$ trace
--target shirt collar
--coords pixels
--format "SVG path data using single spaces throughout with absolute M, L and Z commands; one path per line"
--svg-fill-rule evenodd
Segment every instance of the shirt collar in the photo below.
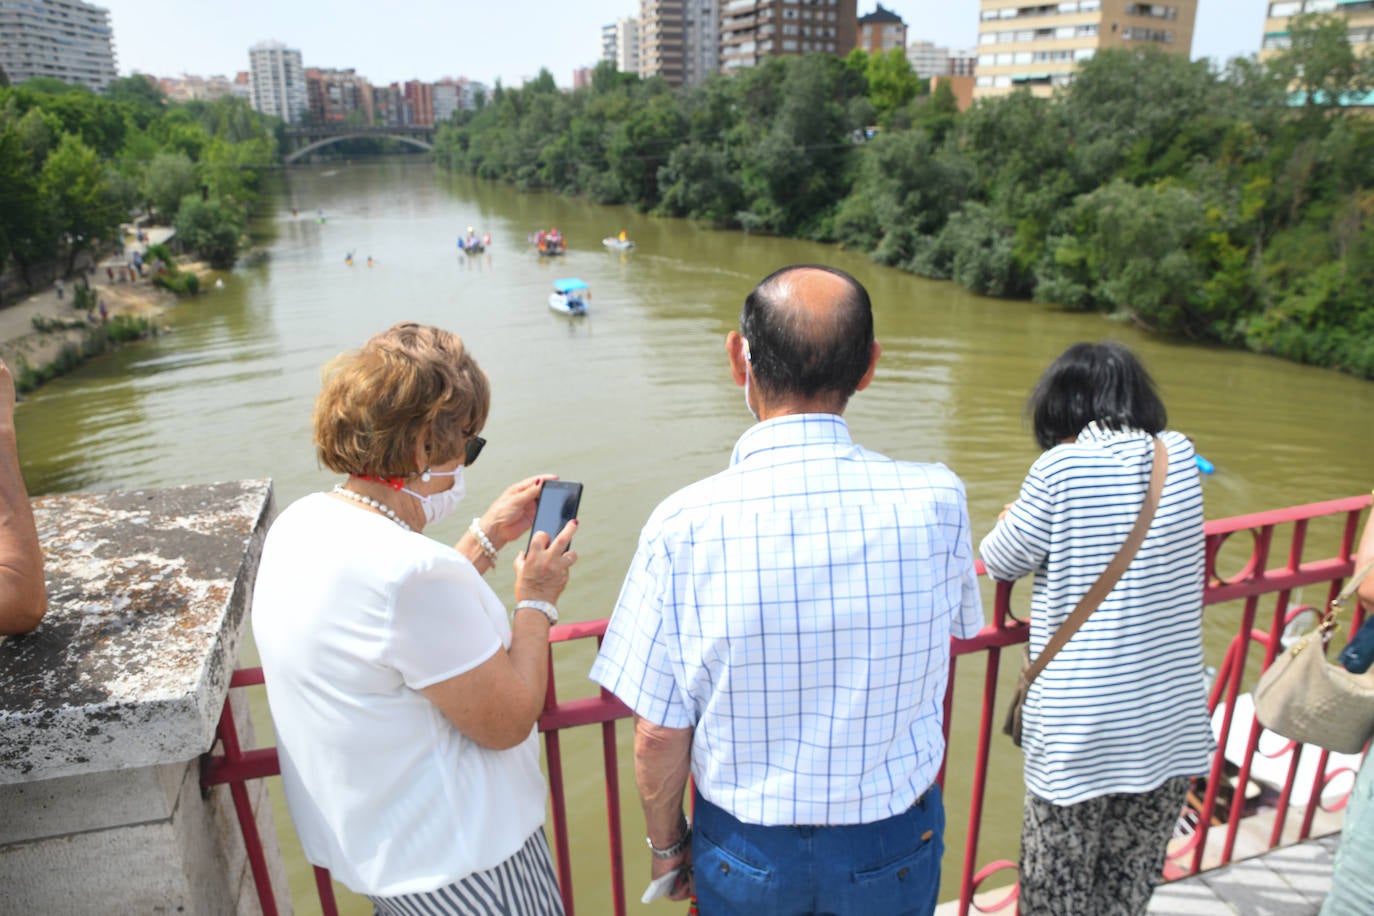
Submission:
M 1128 427 L 1118 430 L 1107 426 L 1100 421 L 1094 420 L 1082 429 L 1074 441 L 1079 443 L 1106 442 L 1123 438 L 1135 438 L 1144 435 L 1142 431 L 1133 427 Z
M 730 462 L 732 466 L 741 462 L 756 454 L 769 450 L 825 443 L 847 446 L 853 443 L 846 423 L 841 416 L 829 413 L 788 414 L 759 422 L 746 431 L 736 443 Z

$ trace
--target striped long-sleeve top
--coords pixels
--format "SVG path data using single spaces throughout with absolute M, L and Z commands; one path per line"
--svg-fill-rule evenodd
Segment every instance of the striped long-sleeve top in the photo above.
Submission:
M 1159 434 L 1169 451 L 1169 472 L 1157 513 L 1144 543 L 1118 584 L 1031 686 L 1022 713 L 1026 787 L 1037 796 L 1060 806 L 1108 794 L 1150 791 L 1172 777 L 1205 773 L 1213 746 L 1206 701 L 1201 642 L 1201 617 L 1204 559 L 1202 494 L 1192 445 L 1182 434 L 1168 430 Z M 1030 649 L 1035 658 L 1111 560 L 1135 522 L 1148 485 L 1152 457 L 1151 438 L 1139 430 L 1114 431 L 1093 423 L 1073 441 L 1048 450 L 1031 466 L 1017 499 L 979 548 L 989 575 L 1003 581 L 1034 573 Z

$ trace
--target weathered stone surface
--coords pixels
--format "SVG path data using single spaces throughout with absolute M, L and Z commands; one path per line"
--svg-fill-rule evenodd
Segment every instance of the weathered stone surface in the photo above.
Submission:
M 261 548 L 273 511 L 271 481 L 257 480 L 157 489 L 50 496 L 33 501 L 45 560 L 50 609 L 41 626 L 29 635 L 0 639 L 0 783 L 26 782 L 70 775 L 191 760 L 209 750 L 237 655 Z

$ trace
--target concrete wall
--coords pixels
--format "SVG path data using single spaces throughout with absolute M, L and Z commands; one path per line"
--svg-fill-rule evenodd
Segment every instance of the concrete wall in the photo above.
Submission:
M 30 635 L 0 639 L 0 891 L 5 912 L 68 914 L 148 913 L 251 914 L 260 912 L 228 786 L 201 790 L 199 758 L 211 748 L 244 628 L 261 546 L 273 509 L 270 481 L 248 481 L 166 489 L 46 497 L 33 502 L 45 559 L 50 608 L 42 625 Z M 249 792 L 272 867 L 279 912 L 291 912 L 264 784 L 258 782 Z M 246 701 L 238 701 L 234 714 L 243 740 L 252 742 Z

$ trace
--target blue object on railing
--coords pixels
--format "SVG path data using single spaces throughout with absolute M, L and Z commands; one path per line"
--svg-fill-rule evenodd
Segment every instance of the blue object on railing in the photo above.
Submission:
M 1208 460 L 1199 454 L 1195 454 L 1195 461 L 1200 472 L 1204 474 L 1212 474 L 1215 470 L 1215 466 Z

